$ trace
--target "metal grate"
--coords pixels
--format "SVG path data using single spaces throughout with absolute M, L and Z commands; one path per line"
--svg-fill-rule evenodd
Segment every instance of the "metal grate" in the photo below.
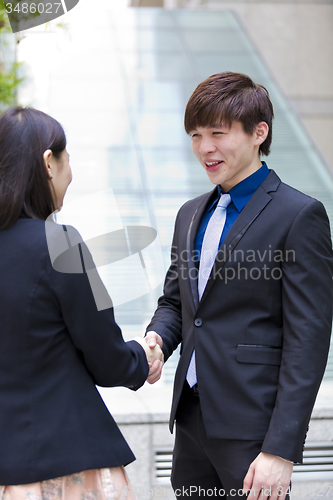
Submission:
M 307 442 L 304 451 L 304 459 L 303 464 L 295 464 L 292 478 L 292 482 L 307 481 L 314 481 L 333 480 L 333 441 L 331 442 Z M 170 479 L 172 463 L 172 447 L 155 448 L 154 467 L 154 478 L 155 484 L 170 484 Z
M 305 447 L 303 464 L 294 465 L 293 481 L 302 481 L 315 480 L 319 481 L 326 480 L 333 480 L 333 442 L 308 442 Z
M 154 458 L 154 480 L 155 484 L 170 484 L 170 480 L 172 463 L 172 457 L 173 447 L 166 447 L 164 448 L 156 448 Z

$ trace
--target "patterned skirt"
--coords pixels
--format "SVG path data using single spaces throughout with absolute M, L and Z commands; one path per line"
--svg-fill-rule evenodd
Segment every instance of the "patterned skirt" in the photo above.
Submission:
M 24 485 L 0 486 L 0 500 L 135 500 L 135 495 L 127 477 L 124 467 L 118 467 L 114 468 L 110 468 L 89 470 L 57 478 L 35 483 Z

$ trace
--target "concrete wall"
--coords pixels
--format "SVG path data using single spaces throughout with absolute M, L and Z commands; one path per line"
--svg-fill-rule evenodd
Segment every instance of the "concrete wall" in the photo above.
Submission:
M 134 7 L 163 7 L 164 5 L 164 0 L 130 0 L 130 5 Z

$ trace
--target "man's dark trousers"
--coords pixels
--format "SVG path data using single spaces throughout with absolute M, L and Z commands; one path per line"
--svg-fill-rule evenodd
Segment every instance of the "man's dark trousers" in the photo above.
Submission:
M 242 493 L 244 479 L 250 464 L 261 451 L 262 441 L 217 439 L 208 439 L 203 424 L 199 393 L 197 389 L 190 389 L 186 381 L 176 416 L 176 434 L 171 481 L 176 497 L 197 499 L 208 498 L 228 498 L 245 500 L 246 496 Z M 290 500 L 288 494 L 285 500 Z

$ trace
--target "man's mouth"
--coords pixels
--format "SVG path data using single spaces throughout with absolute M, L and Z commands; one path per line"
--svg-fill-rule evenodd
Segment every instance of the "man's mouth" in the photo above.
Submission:
M 212 171 L 216 170 L 223 161 L 222 160 L 220 161 L 205 162 L 206 168 L 207 170 Z

